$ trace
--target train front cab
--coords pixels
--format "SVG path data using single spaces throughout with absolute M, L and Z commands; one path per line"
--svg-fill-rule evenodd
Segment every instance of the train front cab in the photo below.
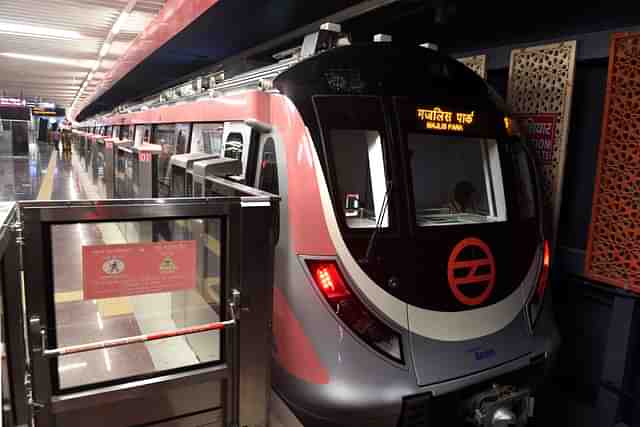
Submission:
M 490 425 L 498 416 L 511 417 L 516 425 L 525 425 L 529 417 L 536 385 L 558 343 L 556 329 L 543 298 L 547 279 L 549 254 L 542 227 L 543 217 L 534 160 L 523 142 L 514 134 L 513 125 L 502 103 L 479 77 L 455 61 L 423 48 L 402 48 L 390 45 L 336 48 L 293 66 L 274 82 L 283 95 L 272 96 L 271 115 L 281 142 L 275 149 L 280 179 L 279 193 L 287 210 L 281 214 L 281 234 L 276 254 L 276 278 L 274 324 L 274 389 L 306 426 L 376 425 L 436 425 L 433 420 L 472 421 L 472 425 Z

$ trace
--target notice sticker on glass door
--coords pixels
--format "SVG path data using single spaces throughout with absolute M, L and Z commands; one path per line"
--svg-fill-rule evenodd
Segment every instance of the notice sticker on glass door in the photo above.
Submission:
M 186 241 L 82 246 L 83 263 L 83 281 L 84 299 L 99 299 L 192 289 L 196 287 L 196 240 Z

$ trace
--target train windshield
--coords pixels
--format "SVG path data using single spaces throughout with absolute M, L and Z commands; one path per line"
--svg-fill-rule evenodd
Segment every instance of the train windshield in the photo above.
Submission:
M 472 108 L 454 108 L 417 103 L 411 100 L 395 98 L 393 108 L 385 105 L 382 97 L 366 96 L 314 96 L 314 103 L 322 132 L 331 187 L 336 211 L 343 226 L 349 229 L 384 228 L 393 227 L 394 212 L 398 215 L 410 214 L 419 228 L 455 225 L 507 222 L 507 214 L 517 220 L 535 217 L 536 209 L 532 173 L 526 153 L 519 149 L 521 143 L 499 144 L 494 117 Z M 390 190 L 401 173 L 408 182 L 410 190 L 408 204 L 397 199 L 399 192 Z M 399 138 L 391 143 L 387 129 L 395 124 L 399 125 Z
M 336 202 L 348 229 L 364 229 L 383 228 L 389 226 L 389 213 L 391 202 L 389 196 L 385 152 L 389 150 L 381 100 L 376 97 L 349 97 L 319 96 L 314 99 L 323 128 L 323 133 L 333 179 Z
M 495 140 L 478 138 L 409 132 L 407 136 L 407 148 L 412 181 L 416 221 L 419 226 L 431 226 L 470 223 L 480 223 L 504 220 L 504 198 L 497 144 Z

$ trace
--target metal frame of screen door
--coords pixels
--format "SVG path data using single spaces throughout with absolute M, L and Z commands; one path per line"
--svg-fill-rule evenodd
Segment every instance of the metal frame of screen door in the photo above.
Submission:
M 30 261 L 24 272 L 29 330 L 29 351 L 31 358 L 31 380 L 30 401 L 35 427 L 71 427 L 91 425 L 163 425 L 162 420 L 180 420 L 180 426 L 218 425 L 259 427 L 267 425 L 267 401 L 270 388 L 271 325 L 274 247 L 275 243 L 274 214 L 279 198 L 263 193 L 259 196 L 190 199 L 81 201 L 73 202 L 27 202 L 20 205 L 24 258 Z M 241 296 L 234 304 L 237 319 L 221 311 L 221 319 L 234 333 L 222 332 L 221 363 L 198 365 L 164 373 L 158 372 L 141 378 L 115 381 L 107 385 L 84 386 L 81 391 L 54 390 L 58 354 L 69 349 L 57 349 L 50 228 L 56 224 L 183 219 L 188 218 L 220 218 L 222 227 L 222 295 L 230 296 L 235 289 Z M 175 400 L 182 412 L 154 419 L 158 406 L 144 408 L 144 404 L 158 398 L 159 394 Z M 188 390 L 199 387 L 200 393 L 209 383 L 211 405 L 206 411 L 196 408 L 190 413 Z M 186 331 L 162 331 L 167 336 Z M 121 408 L 134 407 L 130 413 Z M 43 340 L 43 331 L 47 332 L 47 341 Z

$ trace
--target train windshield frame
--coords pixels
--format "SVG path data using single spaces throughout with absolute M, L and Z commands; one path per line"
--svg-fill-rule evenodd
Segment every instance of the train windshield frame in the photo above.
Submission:
M 535 220 L 539 217 L 539 195 L 536 188 L 535 167 L 533 157 L 522 140 L 516 137 L 509 138 L 504 127 L 505 122 L 503 114 L 480 109 L 446 105 L 437 106 L 407 98 L 395 97 L 394 105 L 401 146 L 405 154 L 405 170 L 410 189 L 410 209 L 413 213 L 414 222 L 419 229 L 432 226 L 480 224 Z M 430 214 L 425 215 L 425 206 L 431 209 L 435 199 L 435 206 Z M 415 168 L 416 159 L 428 167 Z M 432 176 L 424 176 L 424 171 L 430 172 Z M 438 184 L 424 186 L 425 182 Z

